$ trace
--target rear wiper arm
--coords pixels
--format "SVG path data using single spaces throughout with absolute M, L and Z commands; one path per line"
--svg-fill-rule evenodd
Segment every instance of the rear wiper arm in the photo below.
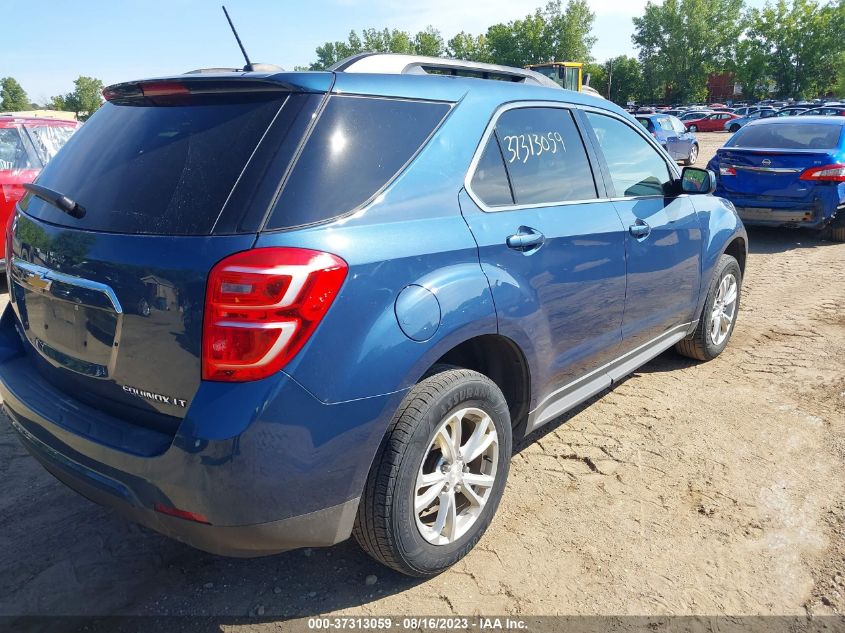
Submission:
M 85 216 L 86 212 L 84 208 L 68 197 L 53 190 L 36 184 L 28 183 L 22 185 L 26 190 L 72 217 L 79 219 Z

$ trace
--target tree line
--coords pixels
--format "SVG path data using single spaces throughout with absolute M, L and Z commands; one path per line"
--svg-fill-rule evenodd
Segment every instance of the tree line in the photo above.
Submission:
M 74 112 L 77 118 L 84 120 L 100 107 L 102 100 L 101 94 L 104 86 L 101 80 L 85 76 L 79 76 L 74 82 L 74 88 L 71 92 L 51 97 L 49 102 L 40 104 L 31 101 L 20 83 L 14 77 L 7 77 L 0 79 L 0 111 L 6 112 L 45 109 Z
M 326 42 L 315 50 L 316 61 L 296 70 L 324 70 L 345 57 L 364 52 L 389 52 L 454 58 L 519 67 L 552 60 L 584 62 L 594 88 L 615 102 L 699 102 L 708 98 L 707 83 L 710 73 L 733 73 L 745 99 L 759 99 L 767 96 L 804 98 L 833 95 L 845 98 L 845 0 L 773 0 L 761 8 L 747 7 L 743 0 L 665 0 L 660 5 L 649 1 L 642 15 L 634 18 L 632 42 L 637 51 L 637 57 L 623 55 L 598 63 L 593 57 L 595 16 L 586 0 L 552 0 L 521 19 L 495 24 L 479 35 L 462 31 L 446 41 L 439 30 L 432 25 L 414 34 L 395 28 L 352 30 L 345 41 Z M 91 115 L 101 104 L 102 81 L 80 75 L 70 93 L 54 96 L 40 107 L 75 112 L 80 119 Z M 14 77 L 0 79 L 0 111 L 37 109 Z
M 552 60 L 584 62 L 593 87 L 616 102 L 693 102 L 707 99 L 707 77 L 712 73 L 732 73 L 747 99 L 758 99 L 766 96 L 805 98 L 834 94 L 845 97 L 845 0 L 777 0 L 760 9 L 746 6 L 743 0 L 665 0 L 661 5 L 649 1 L 642 16 L 633 18 L 634 33 L 631 40 L 638 52 L 637 57 L 622 55 L 597 64 L 591 53 L 596 39 L 592 34 L 595 18 L 585 0 L 554 0 L 521 19 L 492 25 L 482 34 L 459 33 L 446 42 L 437 28 L 430 26 L 415 35 L 396 29 L 352 31 L 345 41 L 327 42 L 316 49 L 316 60 L 307 69 L 322 71 L 341 59 L 362 52 L 388 52 L 450 57 L 519 67 Z

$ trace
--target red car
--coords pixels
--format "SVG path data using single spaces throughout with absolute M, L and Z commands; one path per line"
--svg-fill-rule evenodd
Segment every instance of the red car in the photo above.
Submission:
M 75 121 L 55 119 L 4 115 L 0 117 L 0 224 L 4 227 L 17 202 L 25 192 L 22 184 L 32 182 L 42 168 L 58 151 L 81 124 Z
M 727 112 L 715 112 L 699 119 L 687 120 L 683 122 L 689 132 L 704 132 L 725 131 L 724 125 L 728 120 L 733 119 L 742 118 L 737 115 Z

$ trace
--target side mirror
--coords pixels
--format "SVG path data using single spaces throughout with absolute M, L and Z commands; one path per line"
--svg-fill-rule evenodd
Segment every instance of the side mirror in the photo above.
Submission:
M 685 167 L 682 172 L 681 183 L 681 189 L 684 193 L 693 194 L 712 194 L 716 188 L 716 174 L 711 170 L 693 167 Z

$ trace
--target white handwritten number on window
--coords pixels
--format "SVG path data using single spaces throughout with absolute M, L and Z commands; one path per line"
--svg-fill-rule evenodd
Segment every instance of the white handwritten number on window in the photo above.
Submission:
M 559 132 L 549 132 L 545 134 L 528 133 L 530 134 L 509 135 L 504 137 L 507 150 L 510 154 L 508 160 L 508 164 L 518 160 L 525 164 L 532 157 L 538 158 L 545 153 L 556 154 L 559 148 L 564 153 L 566 149 L 564 140 Z

